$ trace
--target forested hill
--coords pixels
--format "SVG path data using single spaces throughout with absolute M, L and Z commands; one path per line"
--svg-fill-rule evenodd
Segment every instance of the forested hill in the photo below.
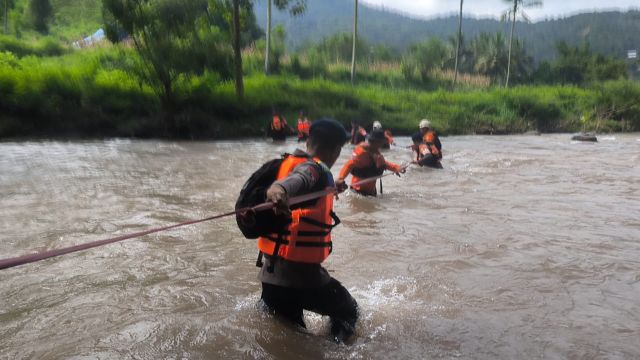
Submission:
M 617 12 L 587 13 L 565 18 L 531 23 L 517 23 L 517 36 L 524 40 L 528 52 L 537 61 L 554 58 L 556 42 L 563 40 L 572 45 L 578 45 L 585 40 L 590 43 L 592 50 L 609 56 L 624 57 L 627 50 L 640 48 L 640 11 L 631 11 L 624 13 Z M 371 42 L 385 44 L 402 51 L 412 43 L 418 42 L 432 36 L 436 36 L 446 40 L 457 31 L 458 19 L 454 16 L 425 20 L 414 18 L 398 13 L 361 5 L 360 10 L 360 32 L 365 39 Z M 274 22 L 284 24 L 290 45 L 298 47 L 309 41 L 315 41 L 337 32 L 352 31 L 353 0 L 308 0 L 308 9 L 304 15 L 294 18 L 287 13 L 274 11 Z M 463 30 L 467 39 L 472 38 L 482 32 L 494 33 L 500 31 L 508 35 L 508 26 L 499 20 L 466 18 L 463 24 Z M 258 22 L 263 28 L 266 23 L 266 1 L 257 1 L 255 6 Z

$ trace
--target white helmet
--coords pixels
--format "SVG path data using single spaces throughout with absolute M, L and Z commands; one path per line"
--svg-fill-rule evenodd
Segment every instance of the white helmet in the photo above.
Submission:
M 420 129 L 427 128 L 431 128 L 431 124 L 429 120 L 425 119 L 424 119 L 420 121 L 419 126 Z
M 382 129 L 382 124 L 378 121 L 374 121 L 373 124 L 373 129 Z

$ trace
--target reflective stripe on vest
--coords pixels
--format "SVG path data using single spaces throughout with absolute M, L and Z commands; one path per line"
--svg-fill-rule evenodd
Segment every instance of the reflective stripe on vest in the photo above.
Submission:
M 321 263 L 328 257 L 332 250 L 331 229 L 340 222 L 332 212 L 333 204 L 333 195 L 328 195 L 317 200 L 315 204 L 309 207 L 297 209 L 292 209 L 290 225 L 281 234 L 272 234 L 258 238 L 258 250 L 268 255 L 275 255 L 289 261 L 308 263 Z M 277 180 L 285 179 L 298 165 L 308 161 L 306 157 L 289 156 L 283 162 L 279 170 Z M 277 249 L 277 254 L 273 254 Z M 335 224 L 331 223 L 335 220 Z M 275 245 L 279 242 L 279 246 Z

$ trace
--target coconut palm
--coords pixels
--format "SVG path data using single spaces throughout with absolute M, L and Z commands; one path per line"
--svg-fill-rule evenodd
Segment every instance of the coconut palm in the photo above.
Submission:
M 514 4 L 512 8 L 503 13 L 502 18 L 504 20 L 511 19 L 512 23 L 511 28 L 509 44 L 509 52 L 507 68 L 507 74 L 506 78 L 505 87 L 509 87 L 509 82 L 511 66 L 511 58 L 514 33 L 517 15 L 521 15 L 521 17 L 525 22 L 530 22 L 529 17 L 524 13 L 523 8 L 534 7 L 539 7 L 543 5 L 543 0 L 502 0 L 505 2 Z

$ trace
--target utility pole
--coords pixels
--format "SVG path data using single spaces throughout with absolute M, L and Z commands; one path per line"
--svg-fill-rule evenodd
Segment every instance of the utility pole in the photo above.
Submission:
M 507 74 L 506 79 L 505 88 L 509 88 L 509 83 L 510 73 L 512 52 L 513 40 L 515 26 L 516 20 L 518 0 L 514 0 L 513 17 L 512 25 L 511 28 L 510 41 L 509 48 L 508 61 Z
M 457 41 L 456 49 L 455 68 L 454 73 L 453 88 L 454 90 L 457 82 L 458 75 L 459 57 L 459 56 L 461 44 L 462 32 L 463 0 L 460 0 L 460 6 L 459 23 Z
M 353 37 L 352 55 L 351 74 L 351 83 L 353 86 L 355 81 L 356 61 L 356 47 L 357 41 L 358 19 L 358 0 L 355 0 L 354 18 Z
M 271 38 L 272 20 L 272 0 L 267 0 L 267 29 L 266 38 L 265 61 L 265 74 L 269 75 L 270 55 Z

